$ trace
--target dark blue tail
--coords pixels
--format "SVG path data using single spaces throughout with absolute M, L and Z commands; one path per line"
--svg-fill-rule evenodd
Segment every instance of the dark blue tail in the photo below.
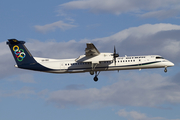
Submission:
M 23 41 L 19 41 L 15 39 L 8 39 L 7 45 L 8 44 L 12 53 L 17 64 L 18 69 L 19 68 L 33 70 L 38 71 L 42 71 L 46 72 L 52 70 L 50 69 L 45 67 L 40 64 L 36 61 L 28 50 L 25 46 L 24 44 L 26 43 Z
M 8 39 L 7 45 L 8 44 L 9 46 L 11 51 L 18 66 L 24 65 L 27 64 L 31 64 L 36 63 L 35 59 L 33 57 L 26 47 L 25 46 L 24 44 L 26 43 L 23 41 L 19 41 L 15 39 Z

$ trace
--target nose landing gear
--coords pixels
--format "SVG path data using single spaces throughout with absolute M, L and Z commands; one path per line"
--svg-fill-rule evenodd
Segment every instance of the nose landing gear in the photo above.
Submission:
M 166 74 L 167 70 L 167 67 L 165 67 L 164 71 Z

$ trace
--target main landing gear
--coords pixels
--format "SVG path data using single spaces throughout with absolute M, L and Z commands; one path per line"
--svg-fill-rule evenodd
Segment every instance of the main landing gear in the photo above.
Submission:
M 99 75 L 100 71 L 90 71 L 90 74 L 93 75 L 94 75 L 95 72 L 95 74 L 94 81 L 97 82 L 98 81 L 98 77 L 97 76 Z
M 90 72 L 91 75 L 94 75 L 95 72 L 95 74 L 94 81 L 97 82 L 98 81 L 98 77 L 97 76 L 99 75 L 100 71 L 95 71 L 96 66 L 100 63 L 92 63 L 92 67 L 91 65 L 92 69 Z

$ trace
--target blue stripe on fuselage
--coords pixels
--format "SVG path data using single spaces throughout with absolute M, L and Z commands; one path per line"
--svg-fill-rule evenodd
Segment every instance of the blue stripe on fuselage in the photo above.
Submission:
M 26 69 L 31 70 L 40 71 L 44 72 L 49 71 L 53 71 L 53 69 L 48 69 L 50 68 L 45 67 L 40 64 L 36 62 L 36 63 L 25 64 L 19 65 L 18 64 L 18 68 Z

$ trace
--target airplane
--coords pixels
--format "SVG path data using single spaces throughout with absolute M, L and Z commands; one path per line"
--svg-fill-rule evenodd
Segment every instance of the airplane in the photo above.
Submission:
M 5 43 L 9 46 L 11 51 L 17 64 L 15 67 L 18 68 L 31 70 L 44 72 L 53 73 L 75 73 L 88 72 L 92 75 L 94 75 L 95 73 L 94 80 L 95 82 L 98 81 L 98 76 L 101 71 L 113 71 L 137 69 L 142 70 L 140 69 L 157 68 L 164 68 L 164 72 L 167 72 L 167 67 L 170 67 L 175 65 L 171 62 L 163 58 L 162 56 L 158 55 L 153 55 L 133 56 L 129 56 L 119 57 L 119 53 L 116 53 L 116 49 L 114 45 L 114 52 L 112 53 L 100 53 L 93 43 L 87 43 L 86 46 L 85 50 L 85 54 L 73 59 L 53 59 L 47 58 L 33 57 L 24 44 L 25 44 L 25 41 L 20 41 L 16 39 L 7 39 L 9 40 Z

